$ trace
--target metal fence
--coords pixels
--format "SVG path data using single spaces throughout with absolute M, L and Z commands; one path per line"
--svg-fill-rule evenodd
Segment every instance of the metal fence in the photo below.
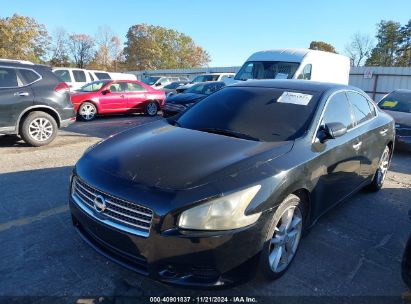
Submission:
M 374 100 L 378 101 L 386 94 L 395 89 L 411 89 L 411 67 L 352 67 L 350 73 L 349 84 L 360 88 L 369 94 Z M 155 70 L 157 71 L 130 71 L 128 72 L 136 75 L 139 80 L 147 76 L 184 76 L 192 79 L 197 75 L 205 73 L 230 72 L 236 73 L 240 67 L 209 67 L 207 68 L 185 69 Z

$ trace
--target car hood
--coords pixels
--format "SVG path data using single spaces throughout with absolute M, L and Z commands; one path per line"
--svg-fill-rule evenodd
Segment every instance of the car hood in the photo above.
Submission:
M 385 112 L 394 118 L 396 124 L 398 124 L 406 126 L 411 127 L 411 113 L 394 111 L 384 110 Z
M 191 103 L 197 101 L 206 97 L 206 95 L 193 93 L 179 93 L 181 94 L 172 95 L 167 98 L 166 103 L 179 104 L 184 104 Z
M 83 156 L 76 165 L 76 169 L 80 176 L 91 174 L 101 177 L 108 174 L 111 178 L 124 180 L 129 183 L 169 190 L 181 190 L 195 188 L 262 164 L 287 152 L 292 148 L 293 142 L 281 142 L 273 143 L 252 141 L 172 126 L 165 121 L 161 120 L 122 132 L 97 145 Z

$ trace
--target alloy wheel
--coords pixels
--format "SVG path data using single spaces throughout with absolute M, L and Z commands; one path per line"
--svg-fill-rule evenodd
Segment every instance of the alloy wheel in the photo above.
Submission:
M 91 120 L 95 117 L 96 113 L 96 107 L 90 104 L 85 104 L 81 106 L 80 113 L 81 117 L 85 120 Z
M 154 102 L 150 102 L 147 106 L 147 113 L 151 116 L 152 116 L 156 115 L 158 111 L 158 107 L 157 106 Z
M 273 237 L 270 242 L 269 264 L 273 272 L 278 273 L 284 270 L 291 262 L 296 252 L 302 233 L 302 214 L 299 208 L 295 206 L 290 206 L 282 214 L 276 226 Z
M 390 159 L 390 151 L 388 147 L 386 147 L 381 157 L 377 173 L 377 179 L 378 185 L 382 185 L 383 184 L 389 167 Z
M 29 133 L 32 138 L 36 140 L 41 142 L 46 141 L 53 135 L 53 126 L 51 122 L 47 119 L 42 117 L 34 119 L 30 124 L 29 127 Z

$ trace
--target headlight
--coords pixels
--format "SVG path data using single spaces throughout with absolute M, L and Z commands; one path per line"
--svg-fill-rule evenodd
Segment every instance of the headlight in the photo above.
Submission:
M 259 184 L 241 191 L 219 198 L 184 211 L 179 217 L 178 226 L 185 229 L 204 230 L 229 230 L 243 227 L 255 223 L 261 215 L 261 213 L 252 214 L 247 216 L 244 213 L 249 204 L 261 187 Z

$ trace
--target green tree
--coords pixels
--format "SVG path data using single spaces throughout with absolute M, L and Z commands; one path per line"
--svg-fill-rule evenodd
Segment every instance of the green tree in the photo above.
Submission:
M 158 26 L 154 26 L 145 24 L 138 24 L 129 28 L 127 35 L 127 40 L 125 44 L 124 53 L 128 69 L 146 70 L 159 69 L 184 68 L 191 68 L 204 66 L 208 64 L 210 60 L 208 53 L 201 47 L 196 44 L 191 37 L 173 30 Z
M 337 53 L 335 47 L 328 43 L 321 41 L 312 41 L 310 44 L 309 49 L 316 50 L 324 51 L 333 53 Z
M 401 27 L 400 31 L 401 35 L 401 40 L 400 47 L 397 53 L 397 61 L 396 65 L 401 66 L 411 66 L 411 20 L 409 20 L 407 24 L 402 27 Z
M 399 22 L 382 20 L 377 26 L 377 33 L 376 37 L 377 41 L 377 45 L 373 49 L 370 57 L 366 60 L 366 65 L 373 66 L 395 66 L 397 63 L 397 58 L 403 38 L 400 30 L 401 26 Z
M 50 38 L 44 25 L 38 23 L 35 19 L 15 14 L 12 17 L 0 18 L 0 58 L 7 58 L 25 60 L 29 60 L 37 63 L 44 62 L 50 42 Z

